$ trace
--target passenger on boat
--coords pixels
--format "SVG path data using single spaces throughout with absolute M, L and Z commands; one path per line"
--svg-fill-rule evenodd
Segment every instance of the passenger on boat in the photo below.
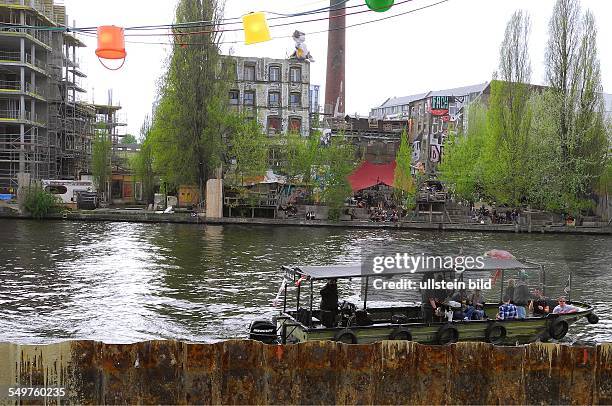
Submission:
M 526 282 L 527 274 L 522 270 L 519 276 L 519 280 L 514 289 L 513 303 L 517 309 L 517 315 L 519 319 L 526 319 L 526 307 L 528 306 L 531 296 Z
M 469 303 L 465 316 L 464 320 L 470 320 L 474 319 L 476 320 L 480 320 L 484 319 L 485 315 L 484 308 L 485 301 L 480 289 L 474 289 L 474 293 L 470 296 Z
M 320 317 L 322 324 L 326 327 L 334 327 L 336 324 L 336 319 L 338 311 L 338 302 L 339 298 L 338 294 L 337 281 L 336 279 L 329 279 L 326 284 L 321 290 Z
M 462 289 L 455 292 L 451 297 L 449 303 L 454 302 L 458 303 L 460 306 L 450 306 L 453 310 L 453 320 L 464 320 L 466 313 L 469 309 L 467 293 L 464 289 Z
M 509 297 L 511 302 L 512 302 L 514 296 L 515 286 L 515 280 L 513 279 L 509 279 L 508 282 L 508 284 L 504 294 L 504 297 Z
M 578 311 L 579 310 L 576 306 L 570 305 L 566 303 L 566 298 L 561 296 L 558 300 L 559 305 L 556 306 L 553 310 L 553 314 L 561 314 L 574 313 Z
M 424 289 L 421 291 L 422 297 L 422 308 L 423 318 L 425 322 L 432 322 L 434 315 L 439 307 L 442 307 L 447 296 L 447 292 L 446 289 L 437 289 L 433 288 L 431 289 Z M 432 279 L 432 274 L 423 274 L 423 283 L 427 285 L 428 280 Z M 435 282 L 443 282 L 443 276 L 439 273 L 435 279 Z M 438 310 L 439 317 L 444 317 L 444 309 Z
M 503 304 L 499 308 L 499 312 L 497 316 L 497 320 L 512 320 L 517 318 L 517 309 L 515 305 L 511 303 L 510 297 L 507 296 L 503 298 Z
M 557 301 L 551 299 L 545 296 L 542 291 L 537 289 L 533 291 L 534 300 L 530 304 L 530 311 L 536 316 L 546 315 L 552 312 L 557 303 Z

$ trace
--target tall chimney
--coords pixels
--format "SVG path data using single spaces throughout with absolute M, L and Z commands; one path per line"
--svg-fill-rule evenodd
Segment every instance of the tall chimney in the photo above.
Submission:
M 325 93 L 325 113 L 343 116 L 345 112 L 345 50 L 346 4 L 346 0 L 330 0 L 329 24 L 327 58 L 326 86 Z

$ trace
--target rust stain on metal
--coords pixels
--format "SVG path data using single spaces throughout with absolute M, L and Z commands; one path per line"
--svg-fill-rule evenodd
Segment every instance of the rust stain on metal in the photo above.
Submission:
M 212 344 L 195 344 L 170 341 L 152 341 L 126 345 L 105 344 L 91 341 L 74 341 L 42 346 L 0 344 L 0 386 L 58 386 L 66 388 L 67 397 L 48 399 L 46 404 L 74 403 L 83 404 L 612 404 L 612 344 L 602 344 L 595 347 L 574 347 L 551 344 L 535 344 L 519 347 L 499 347 L 483 343 L 460 343 L 447 346 L 429 346 L 400 341 L 387 341 L 366 345 L 349 345 L 325 341 L 283 346 L 267 345 L 255 341 L 233 340 Z M 40 400 L 27 400 L 20 404 L 41 404 Z M 0 395 L 0 404 L 14 403 Z

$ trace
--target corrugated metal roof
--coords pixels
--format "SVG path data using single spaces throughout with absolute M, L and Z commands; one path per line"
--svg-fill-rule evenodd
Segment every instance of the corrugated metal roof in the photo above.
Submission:
M 474 93 L 481 93 L 488 86 L 489 82 L 484 82 L 479 84 L 455 88 L 432 91 L 406 96 L 389 98 L 377 108 L 383 108 L 406 105 L 412 102 L 432 96 L 462 96 Z

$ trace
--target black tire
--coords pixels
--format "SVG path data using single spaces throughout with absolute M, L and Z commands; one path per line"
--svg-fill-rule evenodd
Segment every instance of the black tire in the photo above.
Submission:
M 446 324 L 441 326 L 436 335 L 436 340 L 438 344 L 444 345 L 448 344 L 455 343 L 459 340 L 459 333 L 458 328 L 451 324 Z
M 589 313 L 586 317 L 588 322 L 591 324 L 597 324 L 599 321 L 599 317 L 594 313 Z
M 551 323 L 548 329 L 549 334 L 552 339 L 559 340 L 563 338 L 567 333 L 569 329 L 569 325 L 568 322 L 562 319 L 556 318 Z
M 507 329 L 501 323 L 494 322 L 487 327 L 485 334 L 485 338 L 486 342 L 494 344 L 499 344 L 503 342 L 507 335 Z
M 340 331 L 336 333 L 334 337 L 334 341 L 349 344 L 356 344 L 357 342 L 357 338 L 354 332 L 348 329 L 345 329 Z
M 256 340 L 268 344 L 275 344 L 278 342 L 278 338 L 276 330 L 276 325 L 271 322 L 267 320 L 256 320 L 251 323 L 249 330 L 249 339 Z
M 393 330 L 389 336 L 390 341 L 391 340 L 401 340 L 412 341 L 412 335 L 411 331 L 407 328 L 403 327 L 398 327 Z

